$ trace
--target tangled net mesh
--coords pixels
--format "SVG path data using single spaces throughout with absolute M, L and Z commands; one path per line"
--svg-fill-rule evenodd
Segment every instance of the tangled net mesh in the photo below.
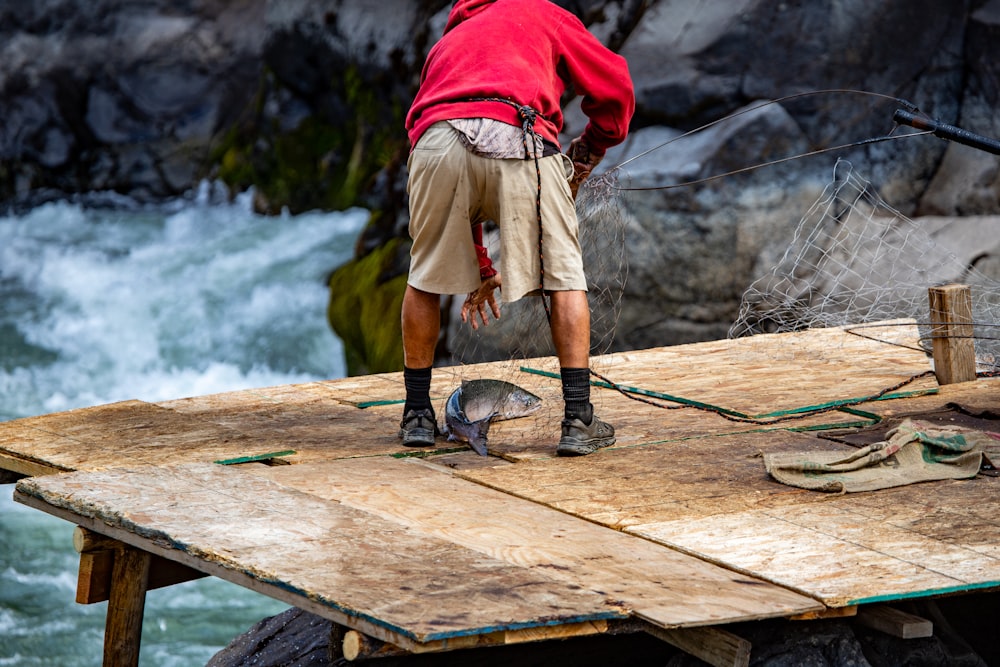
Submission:
M 911 320 L 917 323 L 921 349 L 929 352 L 933 335 L 928 300 L 928 288 L 955 281 L 970 286 L 972 298 L 972 332 L 975 348 L 978 373 L 996 373 L 1000 368 L 997 328 L 1000 321 L 1000 283 L 969 266 L 935 242 L 922 227 L 888 205 L 848 162 L 840 159 L 834 168 L 832 181 L 799 222 L 789 246 L 775 267 L 745 290 L 737 319 L 728 332 L 732 338 L 764 333 L 778 333 L 825 327 L 848 327 L 852 332 L 888 343 L 913 346 L 904 326 L 874 325 L 893 320 Z
M 585 183 L 579 192 L 577 210 L 580 228 L 579 236 L 588 282 L 588 297 L 591 313 L 591 352 L 595 355 L 605 354 L 611 349 L 620 312 L 627 271 L 624 208 L 620 201 L 620 189 L 616 187 L 614 174 L 604 174 Z M 450 327 L 449 350 L 451 361 L 458 365 L 486 361 L 508 361 L 515 364 L 526 359 L 555 355 L 545 309 L 539 297 L 527 297 L 516 302 L 502 304 L 502 317 L 476 332 L 466 325 Z M 487 230 L 485 241 L 491 257 L 498 262 L 500 254 L 498 229 Z M 461 298 L 455 300 L 460 306 Z
M 591 368 L 601 372 L 601 356 L 611 351 L 619 319 L 628 270 L 625 240 L 626 217 L 615 170 L 588 179 L 580 189 L 577 199 L 577 215 L 579 222 L 579 237 L 588 284 L 588 299 L 591 315 Z M 463 380 L 481 377 L 483 371 L 468 365 L 492 361 L 489 376 L 518 384 L 526 367 L 557 374 L 558 366 L 546 311 L 539 297 L 531 296 L 512 303 L 503 303 L 501 318 L 476 331 L 458 320 L 457 313 L 464 298 L 455 296 L 451 305 L 448 332 L 448 364 L 457 367 Z M 499 230 L 487 228 L 484 241 L 494 262 L 500 258 Z M 543 411 L 558 423 L 562 410 L 562 401 L 547 401 Z

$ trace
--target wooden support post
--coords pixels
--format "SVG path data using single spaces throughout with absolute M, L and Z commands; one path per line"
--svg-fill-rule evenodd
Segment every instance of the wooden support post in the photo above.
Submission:
M 929 303 L 932 343 L 932 351 L 936 377 L 940 385 L 976 380 L 976 369 L 971 306 L 971 292 L 969 286 L 953 284 L 929 288 Z
M 126 546 L 116 553 L 112 576 L 110 595 L 107 611 L 104 647 L 104 667 L 129 667 L 138 666 L 144 608 L 151 557 L 148 552 Z
M 408 651 L 353 630 L 349 630 L 343 634 L 342 655 L 346 660 L 352 661 L 396 656 L 409 655 Z
M 920 638 L 925 638 L 933 635 L 933 623 L 929 620 L 902 611 L 888 606 L 878 605 L 863 607 L 857 615 L 857 622 L 890 635 L 903 639 Z
M 648 633 L 715 667 L 748 667 L 750 658 L 751 646 L 750 642 L 727 631 L 711 627 L 668 629 L 650 625 L 643 629 Z
M 93 604 L 109 600 L 116 553 L 127 546 L 116 540 L 78 526 L 73 535 L 74 548 L 80 553 L 76 599 L 78 604 Z M 187 566 L 153 554 L 146 588 L 152 590 L 208 576 L 203 573 Z

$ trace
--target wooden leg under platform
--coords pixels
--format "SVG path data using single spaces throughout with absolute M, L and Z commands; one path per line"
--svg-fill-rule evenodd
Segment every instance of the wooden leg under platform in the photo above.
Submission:
M 91 604 L 108 600 L 104 649 L 104 666 L 129 667 L 138 664 L 146 591 L 206 576 L 201 572 L 78 526 L 74 533 L 74 547 L 80 554 L 76 601 L 81 604 Z
M 138 665 L 145 597 L 152 556 L 147 552 L 126 546 L 116 553 L 113 567 L 106 621 L 103 664 L 107 667 L 129 667 Z

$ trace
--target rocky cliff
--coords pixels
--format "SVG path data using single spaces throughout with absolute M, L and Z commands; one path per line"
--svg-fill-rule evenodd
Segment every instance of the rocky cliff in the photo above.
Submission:
M 928 136 L 860 145 L 686 187 L 663 188 L 786 157 L 883 136 L 893 130 L 892 112 L 907 100 L 932 117 L 988 137 L 1000 137 L 1000 0 L 887 0 L 875 6 L 862 0 L 691 2 L 687 0 L 561 0 L 605 42 L 627 56 L 637 88 L 638 106 L 630 140 L 604 161 L 608 167 L 655 149 L 627 163 L 621 174 L 630 188 L 623 201 L 629 271 L 615 345 L 619 349 L 676 343 L 724 336 L 735 315 L 743 289 L 779 257 L 797 221 L 830 179 L 835 159 L 846 158 L 875 185 L 887 202 L 908 216 L 1000 214 L 1000 179 L 996 156 Z M 185 192 L 203 178 L 221 179 L 235 191 L 254 187 L 261 211 L 337 208 L 361 204 L 375 213 L 357 248 L 359 258 L 404 233 L 406 217 L 404 116 L 425 54 L 439 34 L 451 3 L 446 0 L 197 0 L 148 2 L 43 0 L 31 3 L 3 3 L 0 12 L 0 202 L 20 207 L 69 193 L 110 190 L 149 200 Z M 374 288 L 398 289 L 406 253 L 396 253 L 400 259 L 382 267 Z M 673 136 L 772 100 L 781 100 L 702 130 L 688 139 L 654 148 Z M 583 119 L 568 100 L 567 137 L 579 130 Z M 989 240 L 968 251 L 970 260 L 1000 253 Z M 375 370 L 396 360 L 373 362 L 360 355 L 353 368 Z

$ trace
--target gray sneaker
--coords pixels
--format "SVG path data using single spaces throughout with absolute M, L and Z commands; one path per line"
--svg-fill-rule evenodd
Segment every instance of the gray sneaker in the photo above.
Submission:
M 599 449 L 612 445 L 616 440 L 614 427 L 594 416 L 590 425 L 585 425 L 579 418 L 567 419 L 562 420 L 562 434 L 556 451 L 559 456 L 579 456 L 591 454 Z
M 402 445 L 413 447 L 420 447 L 434 445 L 435 437 L 439 432 L 433 411 L 428 409 L 416 410 L 411 409 L 404 416 L 400 425 L 399 436 L 402 440 Z

